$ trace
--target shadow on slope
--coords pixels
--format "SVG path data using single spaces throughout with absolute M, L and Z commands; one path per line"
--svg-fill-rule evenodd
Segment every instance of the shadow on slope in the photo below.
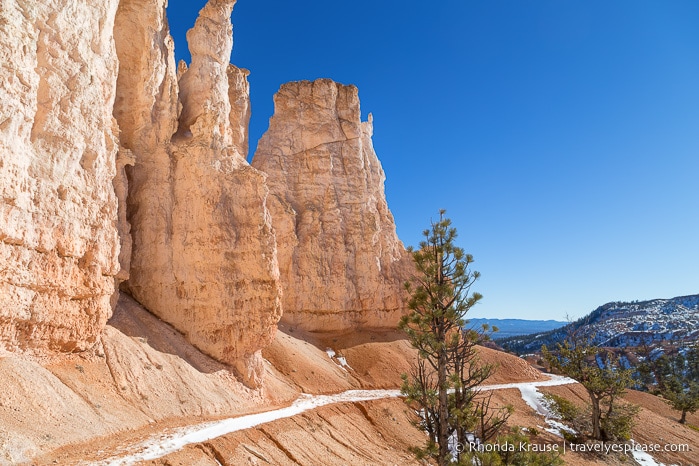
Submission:
M 130 296 L 124 293 L 120 293 L 118 303 L 113 315 L 106 323 L 123 334 L 149 346 L 156 351 L 176 356 L 200 372 L 205 373 L 213 373 L 223 370 L 228 370 L 227 366 L 202 353 L 186 341 L 183 335 L 168 324 L 149 312 Z

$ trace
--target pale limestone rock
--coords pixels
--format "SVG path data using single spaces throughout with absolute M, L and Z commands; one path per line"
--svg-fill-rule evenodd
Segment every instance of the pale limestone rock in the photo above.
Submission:
M 188 340 L 204 352 L 235 367 L 247 384 L 257 385 L 263 369 L 260 349 L 272 342 L 281 313 L 281 294 L 274 233 L 266 206 L 267 191 L 264 175 L 247 164 L 247 128 L 250 112 L 247 72 L 228 64 L 232 46 L 230 15 L 235 1 L 211 1 L 203 8 L 193 29 L 187 34 L 193 61 L 189 67 L 181 65 L 176 69 L 164 11 L 165 0 L 122 0 L 117 17 L 116 41 L 120 62 L 125 65 L 120 70 L 115 114 L 121 129 L 122 152 L 134 154 L 134 167 L 129 169 L 127 212 L 133 242 L 127 289 L 144 306 L 185 334 Z
M 249 147 L 249 136 L 248 131 L 251 114 L 250 101 L 249 97 L 250 93 L 250 87 L 246 77 L 251 73 L 245 69 L 238 68 L 231 64 L 228 67 L 228 93 L 231 106 L 230 117 L 231 144 L 245 160 L 247 159 Z
M 297 326 L 310 331 L 334 331 L 355 330 L 361 327 L 395 327 L 404 309 L 403 284 L 411 272 L 411 262 L 396 234 L 394 221 L 386 203 L 384 191 L 385 176 L 372 145 L 372 120 L 361 123 L 357 88 L 324 80 L 296 82 L 283 85 L 275 97 L 275 112 L 254 156 L 253 166 L 266 173 L 270 194 L 269 205 L 278 242 L 278 260 L 284 291 L 282 320 L 291 327 Z
M 115 94 L 117 63 L 112 34 L 118 0 L 48 0 L 41 2 L 3 0 L 0 10 L 0 347 L 16 351 L 80 351 L 93 345 L 111 313 L 110 299 L 118 269 L 117 202 L 112 186 L 117 148 L 115 126 L 111 112 Z

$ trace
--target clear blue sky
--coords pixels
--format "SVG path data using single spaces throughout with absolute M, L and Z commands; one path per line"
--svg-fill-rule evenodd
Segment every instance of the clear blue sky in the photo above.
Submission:
M 535 0 L 444 0 L 437 2 L 378 0 L 333 1 L 239 0 L 233 12 L 234 36 L 233 64 L 250 69 L 252 107 L 251 138 L 253 150 L 273 111 L 272 96 L 283 82 L 324 77 L 359 86 L 363 114 L 374 113 L 374 144 L 387 176 L 386 193 L 402 241 L 415 245 L 440 208 L 446 208 L 458 230 L 460 245 L 473 254 L 482 277 L 475 288 L 486 296 L 470 316 L 555 319 L 581 316 L 608 301 L 646 299 L 699 293 L 699 2 L 692 0 Z M 168 12 L 178 58 L 189 59 L 184 36 L 205 1 L 170 0 Z

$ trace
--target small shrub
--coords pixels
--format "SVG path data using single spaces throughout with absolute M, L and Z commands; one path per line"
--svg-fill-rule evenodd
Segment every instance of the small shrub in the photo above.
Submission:
M 640 407 L 629 403 L 623 403 L 614 406 L 612 413 L 602 418 L 601 422 L 601 426 L 606 435 L 609 440 L 627 441 L 631 439 L 632 429 L 634 425 L 635 418 L 640 411 Z
M 544 401 L 553 415 L 566 422 L 570 423 L 574 423 L 578 420 L 582 413 L 582 410 L 572 402 L 560 396 L 553 394 L 544 394 Z

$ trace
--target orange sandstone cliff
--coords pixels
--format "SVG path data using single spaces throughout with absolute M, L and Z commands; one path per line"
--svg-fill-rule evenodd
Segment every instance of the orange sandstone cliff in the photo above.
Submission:
M 273 341 L 279 319 L 308 331 L 347 331 L 371 327 L 394 328 L 403 310 L 402 282 L 409 276 L 409 262 L 386 203 L 383 184 L 385 177 L 371 144 L 372 122 L 361 122 L 357 88 L 323 80 L 285 84 L 275 98 L 276 109 L 254 159 L 254 169 L 247 161 L 250 110 L 248 72 L 228 63 L 233 43 L 230 16 L 236 0 L 210 0 L 187 36 L 193 62 L 176 66 L 165 12 L 166 0 L 131 0 L 73 3 L 55 0 L 30 3 L 6 2 L 0 12 L 2 28 L 0 106 L 0 346 L 7 351 L 41 355 L 89 350 L 97 343 L 118 301 L 118 288 L 182 334 L 197 349 L 230 367 L 248 386 L 260 386 L 264 370 L 261 350 Z
M 178 79 L 174 64 L 173 46 L 165 18 L 165 0 L 150 2 L 123 0 L 119 7 L 115 32 L 116 48 L 121 63 L 114 112 L 121 130 L 120 149 L 134 164 L 127 169 L 126 219 L 130 225 L 131 253 L 128 259 L 128 280 L 121 286 L 149 310 L 178 329 L 196 347 L 218 360 L 232 365 L 248 384 L 258 384 L 262 371 L 261 349 L 272 341 L 281 312 L 281 293 L 272 220 L 266 207 L 267 189 L 264 176 L 246 162 L 249 101 L 246 72 L 228 64 L 232 46 L 232 29 L 230 17 L 234 1 L 211 1 L 203 8 L 195 25 L 187 34 L 193 63 L 180 66 Z M 143 22 L 144 10 L 151 21 Z
M 50 351 L 72 352 L 85 350 L 94 345 L 112 312 L 115 278 L 118 272 L 117 198 L 111 182 L 115 178 L 118 130 L 112 114 L 115 96 L 118 62 L 112 33 L 118 0 L 75 2 L 66 0 L 39 2 L 3 1 L 0 11 L 0 346 L 6 350 L 32 353 Z M 81 18 L 81 27 L 76 27 L 75 17 Z
M 373 360 L 356 359 L 361 375 L 338 365 L 320 348 L 276 330 L 283 315 L 283 330 L 353 332 L 359 329 L 394 327 L 403 310 L 401 284 L 409 275 L 409 263 L 384 197 L 384 174 L 371 145 L 372 122 L 361 122 L 357 89 L 327 80 L 286 84 L 276 97 L 276 111 L 252 165 L 247 162 L 250 108 L 248 71 L 228 64 L 233 42 L 230 17 L 235 0 L 209 0 L 187 37 L 193 61 L 176 65 L 165 12 L 167 0 L 35 0 L 23 2 L 7 0 L 0 9 L 0 464 L 15 464 L 63 446 L 175 419 L 232 415 L 291 400 L 302 390 L 321 392 L 363 386 L 396 386 L 397 372 L 387 378 Z M 401 339 L 393 368 L 406 368 L 407 344 Z M 313 356 L 310 362 L 293 357 L 300 347 Z M 333 381 L 315 377 L 320 367 Z

